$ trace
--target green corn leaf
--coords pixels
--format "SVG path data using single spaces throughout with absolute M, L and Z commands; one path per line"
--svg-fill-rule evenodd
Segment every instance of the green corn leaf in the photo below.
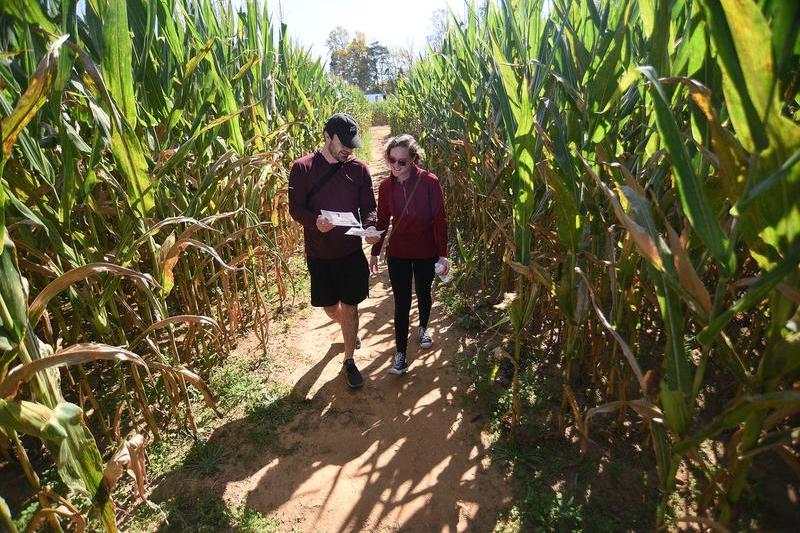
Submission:
M 770 346 L 765 353 L 759 365 L 759 378 L 768 382 L 768 388 L 774 388 L 779 380 L 785 376 L 794 374 L 800 367 L 800 333 L 794 332 L 789 334 L 784 338 L 779 340 Z
M 756 14 L 758 8 L 754 3 L 747 0 L 738 0 L 734 2 L 726 2 L 726 7 L 718 0 L 704 0 L 703 4 L 706 18 L 724 76 L 725 97 L 730 117 L 743 145 L 750 153 L 766 148 L 769 142 L 764 124 L 767 108 L 764 91 L 772 81 L 772 73 L 767 68 L 771 64 L 772 50 L 763 46 L 768 43 L 769 28 L 763 23 L 763 17 Z M 751 89 L 755 90 L 757 94 L 751 94 Z M 739 26 L 732 23 L 740 22 Z
M 5 0 L 2 9 L 14 16 L 28 23 L 38 25 L 43 29 L 52 35 L 57 35 L 59 31 L 58 27 L 47 18 L 41 8 L 39 2 L 28 0 Z
M 741 424 L 757 411 L 768 409 L 777 409 L 788 406 L 797 405 L 800 400 L 800 391 L 792 390 L 786 390 L 748 396 L 739 400 L 735 400 L 735 404 L 727 408 L 711 422 L 702 429 L 695 433 L 690 438 L 675 445 L 675 453 L 683 454 L 686 450 L 696 447 L 702 442 L 715 436 L 723 430 L 735 428 Z
M 102 66 L 103 78 L 120 114 L 131 128 L 136 128 L 137 122 L 137 116 L 136 101 L 133 83 L 133 69 L 132 42 L 129 31 L 127 8 L 126 0 L 108 0 L 103 21 L 103 55 Z
M 12 518 L 10 510 L 4 498 L 0 496 L 0 523 L 8 532 L 13 533 L 17 533 L 17 529 L 15 524 Z
M 669 101 L 653 69 L 648 67 L 641 67 L 640 71 L 649 79 L 653 88 L 653 98 L 656 114 L 656 120 L 661 137 L 670 155 L 675 176 L 675 183 L 679 193 L 683 210 L 699 237 L 712 253 L 725 277 L 730 277 L 736 269 L 736 260 L 729 241 L 723 232 L 712 210 L 704 187 L 695 171 L 673 115 L 669 107 Z
M 54 418 L 54 411 L 38 402 L 9 400 L 0 398 L 0 426 L 22 434 L 34 436 L 44 441 L 56 443 L 61 442 L 68 435 Z
M 795 271 L 800 263 L 800 241 L 797 241 L 783 260 L 772 269 L 761 276 L 750 288 L 747 293 L 736 301 L 734 305 L 718 316 L 701 331 L 697 336 L 698 341 L 705 345 L 710 345 L 718 335 L 730 322 L 737 314 L 747 311 L 764 300 L 767 294 L 774 288 L 787 276 Z
M 24 337 L 28 322 L 27 317 L 27 297 L 18 268 L 15 247 L 8 234 L 7 228 L 2 227 L 3 245 L 0 257 L 0 351 L 9 351 L 21 342 Z
M 660 386 L 659 395 L 664 411 L 665 417 L 670 428 L 679 435 L 684 434 L 689 428 L 691 421 L 691 414 L 688 407 L 692 379 L 688 356 L 686 352 L 684 337 L 684 320 L 679 299 L 673 290 L 669 288 L 654 268 L 647 266 L 656 281 L 656 293 L 665 328 L 667 344 L 665 348 L 665 355 L 663 364 L 664 374 Z

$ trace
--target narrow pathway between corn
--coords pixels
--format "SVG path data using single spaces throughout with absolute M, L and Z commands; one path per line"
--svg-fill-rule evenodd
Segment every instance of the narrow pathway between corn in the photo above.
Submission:
M 405 377 L 386 374 L 394 354 L 393 301 L 384 263 L 379 276 L 371 279 L 370 297 L 360 307 L 362 348 L 356 352 L 356 360 L 366 380 L 363 389 L 351 391 L 340 373 L 343 347 L 339 330 L 319 308 L 292 326 L 286 335 L 274 331 L 272 345 L 283 346 L 275 362 L 277 375 L 308 405 L 280 433 L 280 443 L 287 455 L 271 453 L 229 467 L 218 482 L 225 483 L 224 499 L 237 501 L 266 515 L 278 515 L 282 530 L 326 532 L 351 531 L 491 531 L 500 512 L 507 508 L 511 492 L 498 467 L 491 465 L 487 438 L 482 431 L 486 418 L 464 406 L 463 395 L 468 385 L 457 373 L 455 360 L 464 347 L 461 334 L 436 304 L 432 313 L 433 349 L 422 351 L 411 337 L 409 344 L 410 371 Z M 372 128 L 372 159 L 370 166 L 376 191 L 379 181 L 388 175 L 380 150 L 390 132 L 387 127 Z M 417 317 L 414 308 L 411 324 L 415 330 Z

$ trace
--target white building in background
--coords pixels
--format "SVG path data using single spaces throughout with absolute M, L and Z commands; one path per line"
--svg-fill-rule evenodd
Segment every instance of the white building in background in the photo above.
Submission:
M 374 93 L 372 94 L 368 94 L 367 93 L 366 98 L 368 102 L 376 102 L 385 101 L 386 99 L 386 94 L 384 93 Z

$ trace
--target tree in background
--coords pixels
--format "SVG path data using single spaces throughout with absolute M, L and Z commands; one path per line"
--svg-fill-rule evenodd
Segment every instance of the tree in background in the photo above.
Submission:
M 347 30 L 339 26 L 330 32 L 326 43 L 330 53 L 329 69 L 331 74 L 342 79 L 367 93 L 381 92 L 386 93 L 394 92 L 397 78 L 404 75 L 409 69 L 413 59 L 410 52 L 403 49 L 391 50 L 377 41 L 367 44 L 365 33 L 357 32 L 353 35 Z
M 330 73 L 358 87 L 363 91 L 368 91 L 374 76 L 365 34 L 357 31 L 352 40 L 348 31 L 341 27 L 337 27 L 331 33 L 327 42 L 330 52 Z
M 433 11 L 430 20 L 431 33 L 425 38 L 431 50 L 435 51 L 439 51 L 441 48 L 448 30 L 451 17 L 447 9 L 441 8 Z
M 382 45 L 377 41 L 373 41 L 368 48 L 368 53 L 367 57 L 370 69 L 371 78 L 369 92 L 387 92 L 388 86 L 394 87 L 394 81 L 396 71 L 393 67 L 393 63 L 391 54 L 388 48 Z

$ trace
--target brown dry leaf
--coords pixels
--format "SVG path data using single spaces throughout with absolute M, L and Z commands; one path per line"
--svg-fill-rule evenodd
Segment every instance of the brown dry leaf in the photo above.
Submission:
M 60 48 L 68 38 L 68 35 L 63 35 L 50 45 L 49 49 L 38 64 L 35 72 L 28 82 L 26 90 L 19 98 L 14 108 L 0 123 L 0 128 L 3 151 L 6 157 L 10 157 L 15 142 L 26 126 L 36 115 L 38 110 L 47 102 L 51 86 L 55 78 L 59 63 L 59 56 Z
M 642 227 L 628 216 L 623 209 L 616 194 L 606 185 L 592 169 L 588 162 L 578 153 L 578 156 L 593 179 L 608 198 L 618 219 L 625 227 L 633 239 L 641 255 L 660 271 L 664 271 L 663 264 L 655 242 L 652 236 Z
M 710 531 L 718 533 L 730 533 L 729 529 L 711 519 L 706 517 L 688 516 L 675 518 L 675 524 L 685 524 L 694 526 L 701 525 L 705 526 L 710 529 Z
M 128 277 L 146 287 L 147 285 L 158 286 L 152 276 L 110 263 L 98 262 L 88 264 L 74 269 L 67 272 L 47 285 L 37 296 L 29 306 L 28 315 L 32 328 L 36 325 L 50 300 L 58 294 L 78 282 L 101 273 L 111 273 L 119 276 Z
M 83 533 L 87 525 L 86 521 L 79 510 L 68 500 L 60 496 L 47 486 L 41 491 L 47 500 L 52 500 L 60 504 L 56 507 L 48 507 L 41 509 L 34 517 L 29 524 L 26 530 L 30 532 L 37 531 L 44 520 L 52 515 L 62 516 L 71 520 L 74 526 L 73 533 Z
M 711 297 L 691 263 L 691 261 L 676 231 L 667 223 L 666 225 L 668 234 L 669 242 L 673 257 L 675 268 L 678 273 L 679 279 L 684 289 L 695 298 L 702 307 L 705 312 L 710 316 L 712 309 Z
M 621 409 L 630 408 L 636 412 L 641 417 L 656 423 L 663 423 L 663 413 L 659 408 L 649 401 L 643 398 L 634 400 L 626 401 L 622 400 L 609 402 L 588 410 L 583 419 L 581 431 L 584 440 L 582 446 L 582 450 L 584 453 L 588 442 L 590 421 L 595 415 L 613 412 Z
M 519 262 L 507 259 L 507 256 L 504 256 L 504 261 L 516 272 L 524 276 L 528 279 L 532 279 L 536 281 L 546 288 L 548 291 L 552 291 L 553 282 L 548 272 L 532 259 L 530 265 L 526 266 Z
M 235 268 L 246 261 L 254 257 L 260 257 L 269 254 L 277 257 L 277 253 L 267 248 L 263 245 L 259 245 L 249 250 L 244 252 L 228 262 L 228 265 Z M 219 270 L 205 281 L 205 286 L 211 286 L 222 274 L 226 272 L 225 270 Z
M 597 303 L 594 292 L 591 287 L 584 273 L 579 267 L 575 267 L 575 270 L 584 281 L 586 285 L 592 304 L 601 323 L 608 332 L 610 333 L 620 346 L 624 355 L 631 367 L 639 383 L 642 393 L 646 392 L 646 387 L 642 371 L 630 347 L 624 339 L 620 336 L 609 322 L 605 316 Z
M 151 362 L 150 365 L 164 371 L 165 383 L 168 381 L 167 376 L 173 374 L 170 378 L 180 376 L 201 392 L 208 407 L 212 409 L 216 414 L 221 416 L 212 392 L 203 379 L 198 375 L 185 367 L 174 367 L 163 363 L 155 362 Z
M 121 416 L 127 405 L 126 401 L 120 401 L 116 409 L 113 424 L 113 433 L 116 440 L 117 441 L 121 440 Z
M 533 278 L 532 277 L 532 273 L 530 268 L 516 261 L 511 260 L 507 262 L 511 268 L 516 272 L 520 274 L 529 279 Z
M 747 160 L 746 153 L 734 136 L 721 125 L 712 104 L 710 90 L 691 79 L 691 83 L 685 83 L 690 89 L 691 98 L 706 117 L 711 131 L 711 144 L 718 161 L 721 176 L 726 195 L 734 202 L 739 199 L 744 183 L 746 166 L 743 162 Z
M 797 304 L 800 304 L 800 290 L 785 283 L 779 283 L 777 287 L 779 291 L 783 296 Z
M 272 225 L 272 221 L 265 221 L 257 224 L 246 227 L 233 232 L 228 235 L 214 246 L 215 249 L 219 250 L 231 242 L 235 241 L 238 237 L 256 229 Z
M 138 355 L 126 349 L 99 343 L 84 343 L 71 346 L 57 352 L 51 356 L 35 360 L 30 363 L 15 367 L 0 384 L 0 398 L 6 398 L 13 397 L 17 392 L 20 385 L 30 380 L 37 372 L 49 368 L 68 365 L 82 364 L 98 360 L 113 360 L 134 363 L 147 368 L 145 361 Z
M 627 167 L 618 162 L 609 163 L 606 161 L 600 161 L 600 163 L 619 170 L 623 176 L 627 185 L 639 195 L 646 197 L 646 193 L 645 191 Z
M 150 325 L 130 344 L 130 348 L 136 346 L 148 334 L 156 330 L 161 329 L 173 324 L 182 323 L 186 323 L 196 325 L 203 325 L 212 327 L 220 336 L 223 333 L 217 321 L 210 317 L 202 315 L 175 315 Z
M 200 376 L 184 367 L 181 368 L 177 369 L 179 374 L 183 376 L 186 381 L 187 381 L 201 392 L 209 408 L 211 408 L 217 415 L 222 416 L 218 409 L 213 394 L 208 386 Z
M 146 477 L 145 456 L 145 449 L 148 443 L 147 439 L 142 434 L 135 434 L 124 442 L 120 448 L 108 462 L 105 467 L 103 475 L 103 482 L 110 495 L 113 491 L 125 470 L 134 479 L 138 495 L 142 500 L 147 501 L 145 490 Z

